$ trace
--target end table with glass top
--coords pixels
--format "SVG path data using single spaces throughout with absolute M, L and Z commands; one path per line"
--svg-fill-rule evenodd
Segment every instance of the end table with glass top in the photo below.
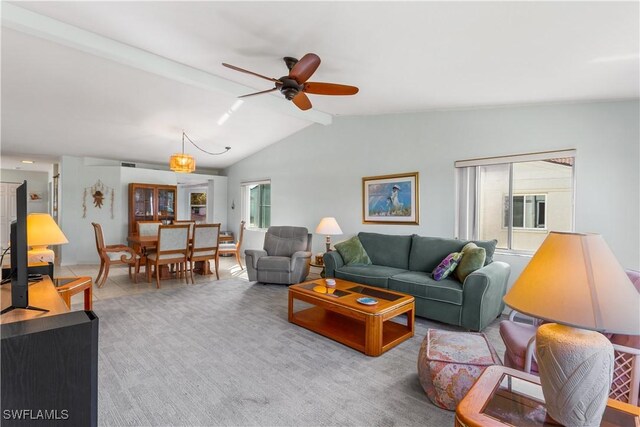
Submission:
M 455 427 L 494 427 L 513 426 L 522 427 L 561 426 L 547 415 L 544 398 L 538 377 L 513 369 L 501 366 L 490 366 L 481 375 L 457 407 L 455 421 Z M 640 426 L 640 408 L 629 404 L 609 399 L 601 424 L 606 427 L 623 426 L 635 427 Z

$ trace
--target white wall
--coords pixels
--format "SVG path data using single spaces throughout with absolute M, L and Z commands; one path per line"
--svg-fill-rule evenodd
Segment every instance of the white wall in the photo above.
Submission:
M 191 174 L 186 177 L 171 171 L 155 170 L 137 168 L 121 167 L 119 162 L 90 158 L 81 158 L 70 156 L 63 156 L 61 161 L 60 178 L 61 197 L 60 202 L 60 226 L 70 242 L 66 245 L 61 246 L 61 261 L 63 265 L 86 264 L 94 264 L 99 262 L 95 246 L 95 241 L 91 222 L 99 222 L 102 226 L 106 244 L 126 243 L 128 231 L 128 185 L 133 182 L 174 185 L 183 180 L 195 180 L 199 182 L 215 181 L 218 192 L 216 200 L 220 206 L 215 210 L 219 216 L 215 218 L 215 222 L 223 222 L 226 226 L 226 198 L 227 178 L 222 176 Z M 84 189 L 93 185 L 98 179 L 115 190 L 114 207 L 114 217 L 111 218 L 111 202 L 108 196 L 101 210 L 93 206 L 93 200 L 90 194 L 86 198 L 87 211 L 86 218 L 82 218 L 83 212 L 82 206 Z
M 48 202 L 50 197 L 49 190 L 49 174 L 46 172 L 6 169 L 2 169 L 0 172 L 0 179 L 4 182 L 10 182 L 21 183 L 25 180 L 27 180 L 28 193 L 36 192 L 42 194 L 43 198 L 39 201 L 33 201 L 29 200 L 27 204 L 27 209 L 28 213 L 47 213 L 49 205 Z
M 454 196 L 454 160 L 573 148 L 577 149 L 576 168 L 576 231 L 601 233 L 624 267 L 639 269 L 640 265 L 640 245 L 639 102 L 635 101 L 603 102 L 450 111 L 359 117 L 337 117 L 331 126 L 314 125 L 228 168 L 228 201 L 236 200 L 236 209 L 227 211 L 232 225 L 240 221 L 240 182 L 270 177 L 272 188 L 272 225 L 300 225 L 313 232 L 322 216 L 335 216 L 345 235 L 333 237 L 334 243 L 360 231 L 452 237 L 454 232 L 455 203 Z M 420 172 L 420 226 L 362 225 L 362 177 L 414 171 Z M 511 263 L 514 270 L 511 281 L 518 277 L 528 258 L 506 256 L 495 257 Z M 263 241 L 262 232 L 247 231 L 244 248 L 261 248 Z M 323 236 L 314 235 L 314 252 L 323 252 Z

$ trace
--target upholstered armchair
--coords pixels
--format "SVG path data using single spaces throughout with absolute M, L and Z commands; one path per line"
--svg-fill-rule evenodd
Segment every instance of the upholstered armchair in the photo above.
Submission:
M 611 340 L 614 350 L 614 363 L 613 378 L 610 391 L 610 398 L 638 406 L 640 390 L 640 336 L 634 336 L 615 334 L 606 336 Z M 538 319 L 533 319 L 533 324 L 525 323 L 516 321 L 517 312 L 512 312 L 507 320 L 502 320 L 499 326 L 500 334 L 505 344 L 504 362 L 505 366 L 531 373 L 538 375 L 538 369 L 535 352 L 536 329 L 542 322 Z M 640 293 L 640 273 L 632 270 L 627 270 L 627 275 L 636 288 Z
M 294 284 L 304 281 L 309 273 L 311 253 L 312 236 L 305 227 L 279 226 L 272 226 L 267 231 L 264 242 L 263 250 L 245 250 L 245 259 L 249 280 L 264 283 L 287 284 Z

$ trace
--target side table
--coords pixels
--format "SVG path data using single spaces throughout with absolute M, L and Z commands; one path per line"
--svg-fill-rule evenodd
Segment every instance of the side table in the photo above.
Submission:
M 92 278 L 88 276 L 80 276 L 82 277 L 55 278 L 53 281 L 57 291 L 60 296 L 69 308 L 71 307 L 71 297 L 76 294 L 84 291 L 84 310 L 92 310 Z
M 560 426 L 547 415 L 542 391 L 538 377 L 513 369 L 501 366 L 490 366 L 481 375 L 457 407 L 455 421 L 455 427 L 481 427 L 528 426 L 532 427 L 545 426 Z M 640 422 L 640 408 L 629 404 L 609 399 L 602 421 L 601 426 L 638 426 Z
M 311 267 L 319 268 L 321 269 L 320 276 L 321 278 L 325 278 L 325 268 L 324 264 L 319 264 L 313 261 L 311 261 L 310 264 Z

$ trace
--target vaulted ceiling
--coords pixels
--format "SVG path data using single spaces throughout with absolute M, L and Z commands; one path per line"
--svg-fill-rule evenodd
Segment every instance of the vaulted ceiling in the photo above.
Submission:
M 75 155 L 164 164 L 171 153 L 179 151 L 181 130 L 206 149 L 215 152 L 231 145 L 230 153 L 212 157 L 186 147 L 197 159 L 199 167 L 223 168 L 305 127 L 329 125 L 335 115 L 367 115 L 517 104 L 635 98 L 639 97 L 639 7 L 637 2 L 133 2 L 3 2 L 2 15 L 2 155 Z M 300 57 L 309 51 L 320 55 L 322 63 L 311 80 L 350 84 L 360 87 L 360 93 L 350 97 L 310 96 L 314 109 L 303 113 L 277 93 L 247 99 L 223 124 L 217 123 L 241 94 L 272 87 L 268 81 L 223 68 L 222 61 L 277 78 L 287 73 L 282 56 Z

